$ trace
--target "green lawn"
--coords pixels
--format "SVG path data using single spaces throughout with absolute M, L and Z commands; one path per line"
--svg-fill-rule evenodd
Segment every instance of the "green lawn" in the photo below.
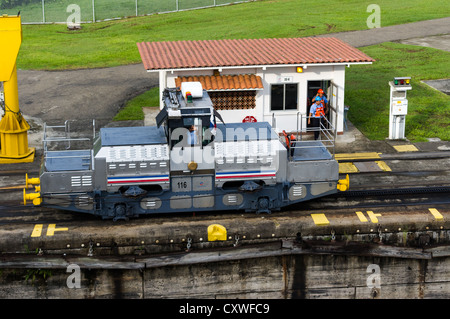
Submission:
M 81 31 L 67 31 L 65 25 L 25 25 L 23 29 L 23 41 L 18 60 L 18 67 L 24 69 L 45 69 L 49 70 L 116 66 L 125 64 L 141 62 L 135 42 L 152 41 L 250 38 L 299 37 L 343 31 L 367 29 L 366 21 L 371 13 L 366 12 L 367 6 L 374 1 L 348 0 L 327 1 L 323 0 L 310 1 L 290 0 L 267 0 L 213 8 L 156 15 L 90 24 L 84 24 Z M 449 14 L 445 1 L 437 0 L 429 0 L 425 6 L 422 0 L 409 0 L 407 7 L 400 1 L 381 0 L 377 2 L 381 9 L 381 25 L 385 26 L 444 17 Z M 90 12 L 82 7 L 82 15 Z M 74 3 L 78 1 L 63 0 Z
M 112 119 L 116 121 L 127 120 L 144 120 L 144 114 L 141 107 L 155 106 L 159 106 L 159 87 L 154 87 L 148 91 L 138 96 L 127 102 L 124 108 L 119 111 L 117 115 Z
M 408 114 L 406 118 L 405 136 L 413 142 L 424 141 L 429 137 L 438 137 L 444 140 L 450 140 L 450 97 L 436 90 L 421 82 L 423 80 L 450 78 L 450 52 L 429 48 L 393 43 L 385 43 L 360 49 L 376 60 L 372 65 L 352 67 L 346 71 L 346 82 L 345 103 L 351 107 L 347 118 L 370 139 L 382 140 L 388 137 L 389 125 L 389 83 L 395 76 L 412 76 L 412 90 L 407 92 L 408 106 Z

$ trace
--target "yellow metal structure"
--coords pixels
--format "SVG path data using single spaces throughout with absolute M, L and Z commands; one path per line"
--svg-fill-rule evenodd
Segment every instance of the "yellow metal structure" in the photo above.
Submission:
M 26 182 L 25 187 L 23 190 L 23 204 L 26 205 L 28 199 L 28 201 L 32 201 L 35 206 L 41 205 L 42 201 L 40 193 L 40 179 L 38 178 L 29 178 L 27 173 L 24 181 Z M 37 193 L 31 193 L 27 194 L 26 191 L 31 185 L 35 185 L 35 192 Z
M 221 225 L 217 224 L 213 224 L 209 226 L 207 230 L 208 234 L 208 241 L 223 241 L 227 240 L 227 231 L 225 227 Z
M 10 163 L 31 162 L 34 160 L 35 148 L 28 148 L 28 140 L 27 131 L 31 128 L 22 115 L 19 108 L 19 104 L 16 61 L 22 40 L 22 32 L 20 16 L 10 16 L 4 15 L 0 17 L 0 41 L 1 45 L 0 54 L 0 79 L 3 83 L 5 104 L 5 113 L 0 122 L 0 163 Z
M 41 195 L 40 193 L 31 193 L 27 194 L 26 191 L 26 189 L 23 189 L 23 204 L 25 205 L 27 204 L 27 200 L 32 201 L 32 203 L 36 206 L 41 205 L 42 202 Z
M 40 179 L 38 178 L 30 178 L 29 179 L 28 174 L 26 174 L 26 182 L 25 187 L 28 188 L 29 188 L 30 185 L 39 185 L 40 183 Z
M 347 174 L 345 179 L 339 180 L 337 185 L 337 189 L 340 191 L 347 191 L 349 188 L 349 175 Z

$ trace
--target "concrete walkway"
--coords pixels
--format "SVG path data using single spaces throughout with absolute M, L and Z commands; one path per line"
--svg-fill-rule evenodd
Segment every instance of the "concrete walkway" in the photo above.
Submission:
M 353 46 L 358 47 L 373 45 L 385 42 L 399 41 L 416 38 L 421 38 L 439 35 L 450 34 L 450 17 L 440 18 L 442 19 L 429 20 L 400 25 L 391 26 L 357 31 L 343 32 L 330 34 L 320 35 L 317 37 L 336 37 L 348 43 Z
M 450 34 L 445 34 L 443 35 L 433 36 L 427 37 L 411 38 L 413 39 L 401 40 L 400 42 L 404 44 L 414 45 L 426 47 L 430 47 L 450 52 Z

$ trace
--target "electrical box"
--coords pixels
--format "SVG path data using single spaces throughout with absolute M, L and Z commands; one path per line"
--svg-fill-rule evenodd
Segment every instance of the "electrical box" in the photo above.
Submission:
M 391 109 L 392 113 L 392 115 L 398 116 L 399 115 L 407 115 L 408 104 L 408 100 L 407 99 L 404 99 L 400 100 L 396 100 L 392 101 Z
M 406 97 L 408 91 L 412 89 L 410 77 L 395 77 L 394 80 L 389 82 L 390 88 L 390 103 L 389 126 L 389 139 L 405 139 L 405 121 L 408 110 L 408 101 Z

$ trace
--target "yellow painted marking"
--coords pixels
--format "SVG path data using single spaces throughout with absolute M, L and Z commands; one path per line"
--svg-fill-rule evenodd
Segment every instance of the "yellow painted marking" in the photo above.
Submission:
M 335 154 L 335 158 L 337 161 L 342 160 L 348 160 L 367 159 L 379 159 L 381 153 L 373 152 L 368 152 L 366 153 L 345 153 Z
M 397 146 L 392 146 L 399 152 L 411 152 L 418 151 L 418 149 L 413 145 L 395 145 Z
M 330 223 L 328 219 L 326 218 L 325 214 L 311 214 L 311 216 L 313 219 L 314 223 L 318 226 L 328 225 Z
M 357 211 L 356 214 L 361 222 L 368 222 L 368 220 L 365 216 L 361 211 Z
M 384 171 L 392 171 L 390 167 L 383 161 L 375 161 L 376 164 Z
M 429 208 L 430 213 L 434 216 L 436 220 L 443 220 L 443 215 L 441 214 L 440 213 L 437 209 L 433 208 Z
M 377 217 L 379 217 L 382 215 L 378 213 L 376 214 L 371 211 L 367 211 L 367 213 L 369 217 L 370 218 L 372 223 L 378 223 L 378 221 Z
M 48 228 L 47 229 L 47 234 L 45 235 L 49 236 L 53 236 L 55 231 L 68 231 L 68 228 L 67 227 L 61 228 L 56 228 L 56 224 L 49 224 Z
M 348 162 L 343 162 L 345 163 L 339 163 L 339 173 L 342 174 L 354 173 L 358 173 L 359 171 L 356 166 L 352 163 Z
M 34 228 L 31 234 L 31 237 L 40 237 L 42 232 L 43 224 L 36 224 L 34 227 Z

